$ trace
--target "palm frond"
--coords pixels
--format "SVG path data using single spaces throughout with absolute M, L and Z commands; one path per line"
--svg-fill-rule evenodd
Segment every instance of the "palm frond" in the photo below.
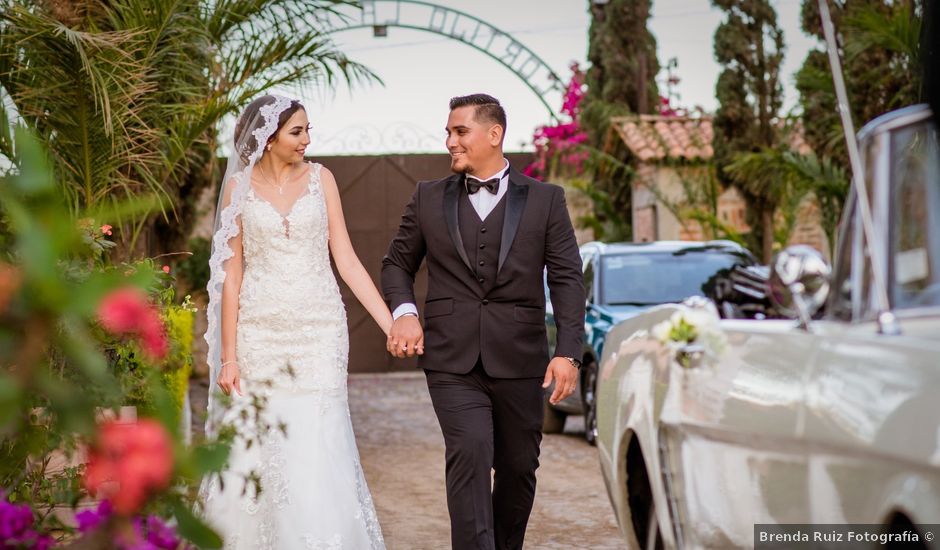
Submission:
M 62 190 L 75 214 L 93 206 L 136 196 L 153 195 L 160 215 L 167 224 L 192 202 L 186 193 L 197 193 L 212 183 L 212 173 L 202 168 L 213 161 L 217 122 L 272 86 L 331 86 L 379 81 L 369 69 L 347 58 L 331 40 L 328 33 L 354 10 L 355 2 L 331 0 L 118 0 L 84 2 L 80 11 L 55 9 L 55 3 L 20 0 L 0 0 L 0 81 L 25 123 L 47 142 Z M 139 234 L 151 221 L 134 221 L 129 233 Z M 0 134 L 0 155 L 9 148 Z

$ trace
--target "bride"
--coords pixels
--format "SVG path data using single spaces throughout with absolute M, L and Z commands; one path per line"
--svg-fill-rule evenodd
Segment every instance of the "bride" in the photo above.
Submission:
M 287 429 L 270 431 L 252 446 L 236 437 L 226 473 L 206 480 L 202 488 L 205 517 L 225 540 L 225 548 L 278 549 L 373 549 L 385 547 L 371 497 L 362 472 L 349 413 L 347 397 L 348 333 L 344 306 L 330 264 L 331 253 L 339 274 L 386 334 L 393 322 L 389 310 L 354 252 L 346 228 L 337 185 L 331 172 L 319 164 L 304 162 L 304 152 L 310 142 L 308 116 L 299 101 L 268 94 L 250 103 L 236 123 L 234 152 L 229 160 L 219 200 L 210 262 L 208 344 L 211 382 L 232 398 L 228 407 L 210 396 L 207 430 L 211 433 L 222 423 L 235 425 L 241 433 L 250 431 L 248 408 L 254 395 L 266 398 L 262 413 L 267 423 Z M 261 491 L 246 490 L 245 479 L 256 473 Z

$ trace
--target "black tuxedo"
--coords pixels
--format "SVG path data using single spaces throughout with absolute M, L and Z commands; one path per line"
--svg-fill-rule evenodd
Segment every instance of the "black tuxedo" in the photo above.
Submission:
M 456 175 L 437 181 L 419 183 L 383 262 L 382 279 L 383 292 L 393 310 L 403 303 L 414 303 L 413 278 L 425 256 L 428 269 L 428 291 L 425 306 L 425 355 L 419 358 L 419 366 L 427 370 L 467 374 L 481 356 L 486 373 L 496 378 L 543 377 L 549 357 L 544 322 L 543 268 L 548 267 L 547 276 L 557 327 L 556 356 L 581 357 L 585 295 L 578 249 L 565 204 L 563 188 L 531 179 L 511 168 L 502 221 L 495 278 L 480 281 L 478 261 L 472 264 L 460 228 L 471 220 L 458 220 L 460 207 L 468 201 L 461 176 Z M 495 224 L 492 213 L 485 222 Z
M 428 263 L 428 292 L 424 310 L 425 352 L 418 364 L 427 374 L 429 389 L 447 446 L 447 490 L 454 548 L 520 548 L 534 496 L 543 409 L 542 381 L 549 359 L 544 319 L 545 305 L 543 274 L 545 268 L 557 327 L 556 356 L 581 358 L 585 295 L 579 253 L 561 187 L 536 181 L 510 168 L 507 191 L 487 218 L 481 221 L 470 204 L 463 176 L 455 175 L 437 181 L 419 182 L 383 263 L 382 284 L 385 297 L 393 310 L 403 303 L 415 303 L 413 281 L 423 259 Z M 490 469 L 495 470 L 495 485 L 490 489 Z

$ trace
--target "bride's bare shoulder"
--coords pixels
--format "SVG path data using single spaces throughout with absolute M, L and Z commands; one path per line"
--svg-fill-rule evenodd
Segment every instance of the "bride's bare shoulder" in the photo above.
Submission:
M 318 163 L 308 163 L 310 167 L 310 170 L 318 169 L 320 181 L 325 184 L 335 186 L 336 184 L 336 180 L 334 175 L 327 167 L 322 164 Z

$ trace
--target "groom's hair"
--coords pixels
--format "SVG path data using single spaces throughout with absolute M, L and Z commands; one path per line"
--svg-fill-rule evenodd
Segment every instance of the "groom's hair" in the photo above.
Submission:
M 498 124 L 503 128 L 504 137 L 507 125 L 506 115 L 505 111 L 497 99 L 487 94 L 479 93 L 455 97 L 451 99 L 449 105 L 451 110 L 467 106 L 475 106 L 474 119 L 479 122 Z

